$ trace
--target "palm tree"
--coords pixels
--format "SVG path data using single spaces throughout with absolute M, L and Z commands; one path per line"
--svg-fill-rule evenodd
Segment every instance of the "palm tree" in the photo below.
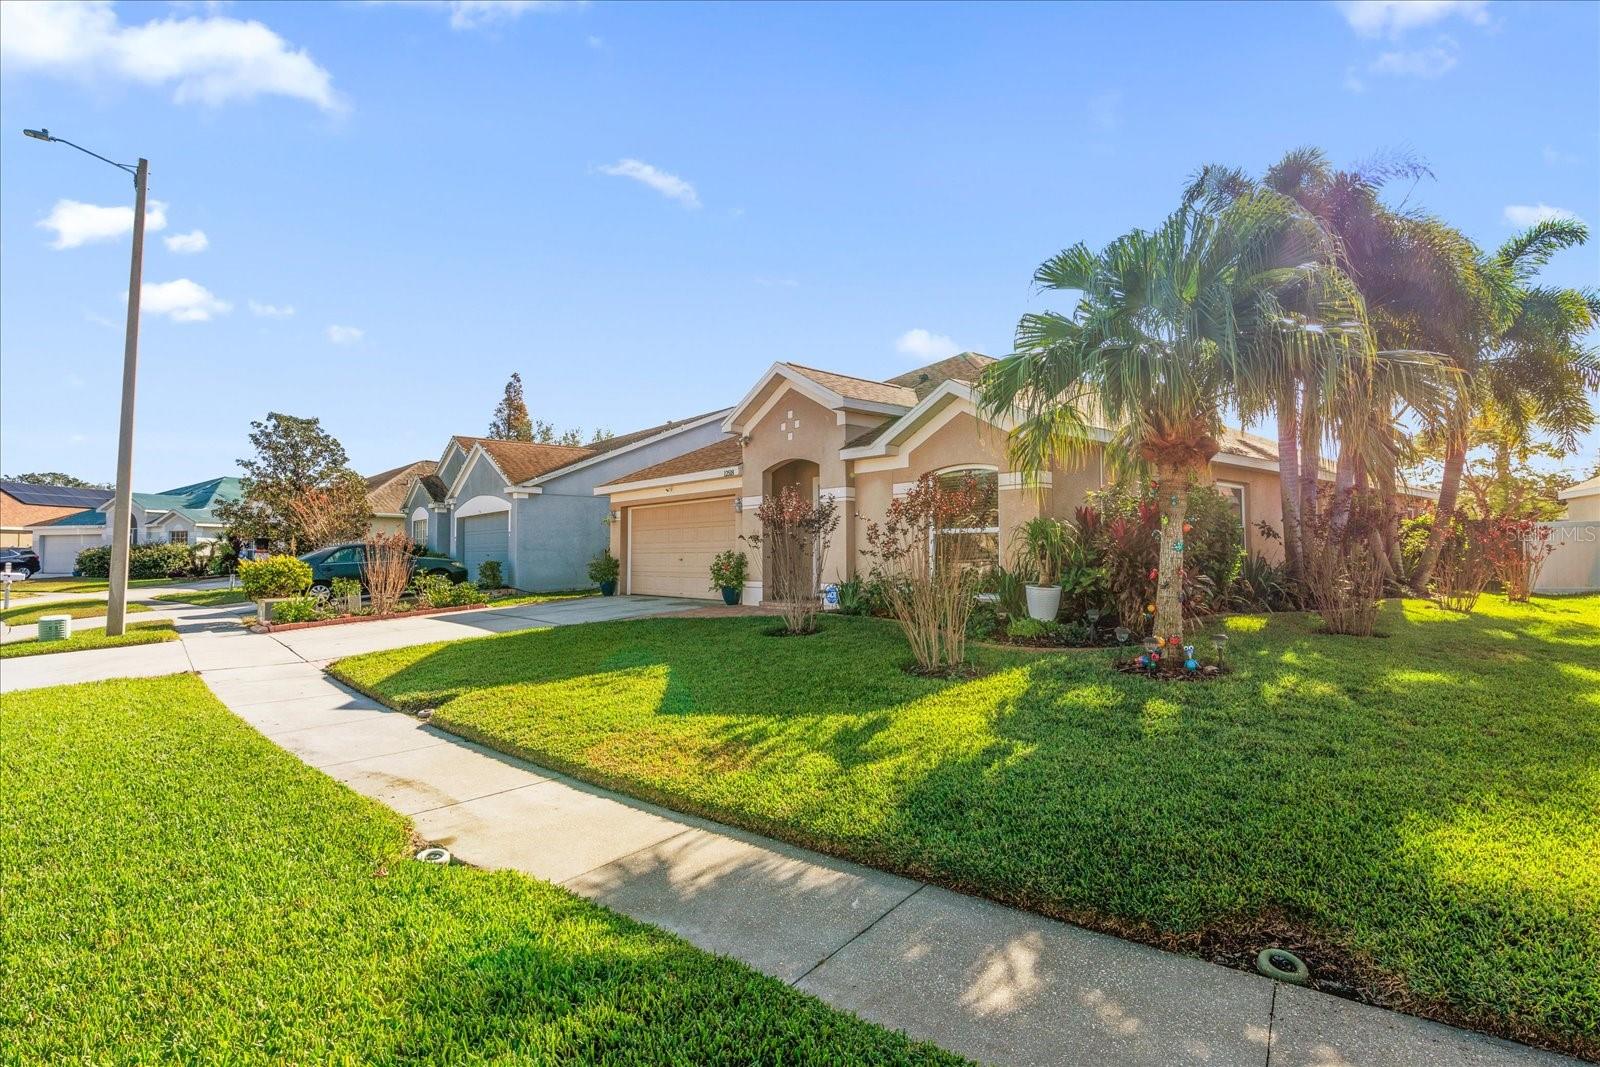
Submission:
M 1537 286 L 1537 275 L 1556 252 L 1587 242 L 1587 227 L 1573 219 L 1557 219 L 1540 222 L 1506 242 L 1493 256 L 1481 259 L 1476 268 L 1491 298 L 1490 313 L 1483 316 L 1473 347 L 1463 350 L 1458 360 L 1471 385 L 1461 393 L 1439 434 L 1444 457 L 1439 500 L 1428 545 L 1411 579 L 1415 590 L 1423 591 L 1432 575 L 1455 513 L 1467 456 L 1475 428 L 1497 434 L 1514 445 L 1539 428 L 1551 433 L 1563 447 L 1571 448 L 1595 420 L 1588 393 L 1600 386 L 1600 361 L 1582 339 L 1600 320 L 1600 296 L 1588 291 Z
M 1358 300 L 1337 269 L 1325 234 L 1288 200 L 1269 191 L 1245 189 L 1216 206 L 1189 199 L 1156 230 L 1134 230 L 1097 253 L 1080 243 L 1043 263 L 1033 277 L 1040 290 L 1082 293 L 1074 312 L 1026 314 L 1016 328 L 1016 353 L 990 366 L 980 384 L 981 406 L 987 417 L 1015 419 L 1010 442 L 1013 463 L 1026 472 L 1040 472 L 1056 461 L 1080 462 L 1097 441 L 1094 422 L 1113 429 L 1106 453 L 1116 475 L 1152 474 L 1162 515 L 1154 634 L 1166 641 L 1183 633 L 1181 600 L 1182 533 L 1190 486 L 1205 473 L 1219 447 L 1222 413 L 1230 407 L 1248 409 L 1276 391 L 1286 366 L 1312 362 L 1315 351 L 1342 352 L 1344 364 L 1358 365 L 1371 357 L 1370 335 Z M 1344 375 L 1329 374 L 1335 388 Z

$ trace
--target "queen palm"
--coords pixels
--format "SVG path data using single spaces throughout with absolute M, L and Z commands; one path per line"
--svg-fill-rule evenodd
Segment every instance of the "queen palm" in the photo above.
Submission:
M 1079 243 L 1042 264 L 1033 277 L 1040 290 L 1081 293 L 1075 311 L 1027 314 L 1016 329 L 1016 353 L 990 366 L 979 388 L 985 415 L 1015 421 L 1009 440 L 1013 463 L 1026 472 L 1041 472 L 1057 461 L 1079 463 L 1099 440 L 1097 425 L 1112 429 L 1105 452 L 1115 474 L 1153 477 L 1162 514 L 1154 634 L 1168 640 L 1183 633 L 1181 596 L 1182 540 L 1190 487 L 1204 476 L 1219 447 L 1223 411 L 1248 407 L 1273 390 L 1285 367 L 1307 362 L 1314 352 L 1337 352 L 1341 366 L 1357 366 L 1372 358 L 1371 341 L 1359 300 L 1338 270 L 1324 232 L 1285 197 L 1250 188 L 1214 208 L 1189 200 L 1156 230 L 1134 230 L 1097 252 Z M 1347 374 L 1325 376 L 1335 390 Z

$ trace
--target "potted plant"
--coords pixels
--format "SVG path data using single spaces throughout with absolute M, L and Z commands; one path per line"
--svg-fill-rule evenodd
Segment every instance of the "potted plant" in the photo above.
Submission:
M 1019 534 L 1030 568 L 1034 572 L 1035 582 L 1025 585 L 1025 592 L 1029 618 L 1042 621 L 1054 621 L 1059 612 L 1062 594 L 1059 576 L 1068 549 L 1067 532 L 1063 524 L 1049 516 L 1040 516 L 1029 520 L 1020 527 Z
M 716 556 L 710 566 L 711 589 L 720 591 L 726 605 L 733 606 L 738 604 L 742 596 L 742 589 L 747 576 L 748 562 L 744 551 L 726 550 Z
M 591 580 L 597 583 L 603 596 L 615 595 L 617 578 L 620 571 L 620 561 L 606 549 L 590 561 L 588 568 L 588 575 Z

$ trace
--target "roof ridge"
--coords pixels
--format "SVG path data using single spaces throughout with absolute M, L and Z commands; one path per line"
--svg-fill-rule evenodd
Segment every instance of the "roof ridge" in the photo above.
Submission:
M 873 385 L 884 385 L 891 384 L 886 380 L 877 380 L 818 367 L 787 361 L 780 361 L 785 365 L 801 370 L 808 370 Z

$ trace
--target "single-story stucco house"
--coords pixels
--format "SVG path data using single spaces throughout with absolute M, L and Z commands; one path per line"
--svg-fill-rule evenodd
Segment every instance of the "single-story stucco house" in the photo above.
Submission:
M 694 450 L 723 436 L 726 408 L 578 446 L 512 441 L 466 436 L 450 437 L 433 471 L 412 476 L 399 510 L 413 539 L 462 562 L 475 580 L 484 561 L 500 561 L 503 580 L 520 589 L 543 591 L 588 586 L 587 563 L 608 546 L 608 503 L 594 494 L 594 487 L 624 473 Z
M 864 521 L 882 519 L 891 500 L 911 489 L 923 474 L 974 476 L 993 483 L 998 504 L 981 527 L 962 531 L 991 559 L 1003 558 L 1017 527 L 1039 514 L 1066 517 L 1106 481 L 1104 456 L 1096 451 L 1079 467 L 1043 473 L 1033 487 L 1008 466 L 1005 429 L 978 417 L 973 384 L 992 358 L 967 352 L 880 382 L 785 362 L 774 363 L 720 422 L 721 437 L 694 451 L 639 468 L 596 486 L 593 493 L 608 500 L 612 515 L 610 549 L 622 562 L 621 592 L 708 598 L 710 560 L 722 550 L 745 549 L 750 560 L 745 603 L 762 600 L 762 559 L 741 538 L 760 532 L 755 512 L 763 497 L 792 484 L 814 498 L 835 499 L 842 518 L 818 573 L 823 585 L 867 573 Z M 1281 530 L 1282 518 L 1275 442 L 1230 429 L 1210 467 L 1213 484 L 1233 500 L 1249 551 L 1281 560 L 1281 545 L 1260 533 L 1258 521 Z
M 433 474 L 439 465 L 435 460 L 420 460 L 365 478 L 367 502 L 373 514 L 368 530 L 373 533 L 393 534 L 406 532 L 408 525 L 404 505 L 415 480 Z
M 110 490 L 43 485 L 8 479 L 0 481 L 0 548 L 30 547 L 33 543 L 29 527 L 98 506 L 113 497 Z
M 1572 486 L 1558 493 L 1558 498 L 1566 504 L 1565 518 L 1569 520 L 1600 521 L 1600 477 L 1596 477 Z
M 222 538 L 224 530 L 213 509 L 218 502 L 239 499 L 242 495 L 239 478 L 220 477 L 156 493 L 133 493 L 130 525 L 133 543 L 164 542 L 191 543 Z M 45 574 L 71 574 L 79 552 L 87 548 L 110 544 L 115 502 L 109 499 L 98 506 L 28 526 Z

